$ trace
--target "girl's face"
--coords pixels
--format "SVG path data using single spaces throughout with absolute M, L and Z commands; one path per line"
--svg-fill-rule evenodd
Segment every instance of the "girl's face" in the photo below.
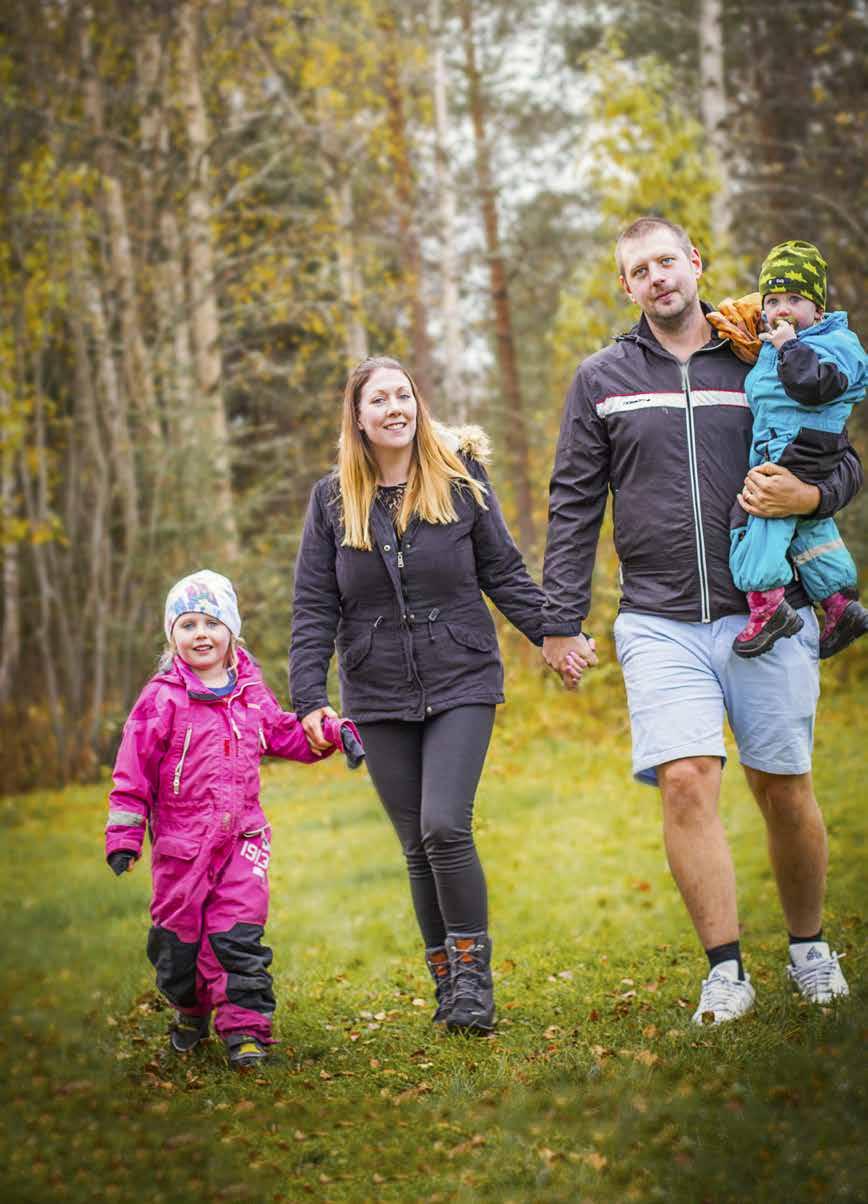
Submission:
M 178 617 L 172 628 L 172 634 L 179 656 L 198 674 L 212 672 L 225 666 L 230 643 L 231 633 L 223 623 L 209 615 L 187 612 Z
M 405 448 L 413 442 L 416 433 L 417 415 L 417 404 L 410 383 L 401 370 L 379 367 L 362 387 L 359 398 L 357 421 L 360 430 L 367 436 L 372 448 L 393 451 Z

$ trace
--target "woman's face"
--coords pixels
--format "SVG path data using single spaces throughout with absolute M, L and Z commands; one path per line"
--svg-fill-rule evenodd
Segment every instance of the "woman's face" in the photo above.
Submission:
M 359 428 L 367 437 L 374 450 L 397 451 L 410 446 L 415 438 L 417 419 L 417 404 L 409 380 L 401 370 L 390 368 L 377 368 L 362 388 L 359 397 L 357 421 Z

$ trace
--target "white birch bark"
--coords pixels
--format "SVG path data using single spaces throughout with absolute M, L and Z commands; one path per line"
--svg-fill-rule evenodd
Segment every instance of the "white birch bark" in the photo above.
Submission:
M 719 180 L 712 202 L 711 223 L 713 236 L 718 244 L 727 241 L 730 227 L 730 189 L 725 122 L 727 113 L 724 79 L 724 48 L 722 14 L 722 0 L 699 0 L 699 49 L 702 122 L 705 130 L 710 160 Z
M 97 158 L 100 166 L 104 210 L 108 227 L 112 270 L 119 300 L 124 353 L 123 368 L 128 396 L 138 412 L 143 430 L 150 441 L 160 441 L 160 430 L 156 404 L 156 394 L 149 355 L 142 332 L 136 284 L 136 272 L 129 233 L 126 205 L 116 163 L 105 136 L 101 85 L 92 60 L 87 27 L 82 29 L 81 52 L 84 69 L 84 104 L 94 135 L 101 142 Z
M 215 271 L 215 254 L 210 183 L 209 126 L 200 80 L 198 48 L 198 4 L 186 3 L 179 6 L 177 20 L 178 46 L 178 84 L 185 122 L 188 159 L 187 232 L 190 308 L 197 381 L 197 413 L 200 408 L 214 471 L 209 500 L 217 526 L 221 531 L 224 553 L 230 561 L 237 557 L 238 541 L 231 486 L 228 427 L 222 394 L 222 370 L 219 315 Z
M 0 529 L 3 533 L 2 560 L 3 611 L 2 640 L 0 647 L 0 704 L 8 703 L 13 696 L 15 675 L 20 658 L 21 632 L 19 545 L 10 529 L 16 517 L 16 472 L 17 452 L 10 440 L 4 440 L 0 454 Z M 4 429 L 11 406 L 8 394 L 0 387 L 0 429 Z
M 430 0 L 430 19 L 432 34 L 432 72 L 436 139 L 435 162 L 440 221 L 441 317 L 443 328 L 445 363 L 443 381 L 443 393 L 453 419 L 461 423 L 467 419 L 467 396 L 462 377 L 463 347 L 461 331 L 455 235 L 456 225 L 456 193 L 449 160 L 448 147 L 450 130 L 441 0 Z

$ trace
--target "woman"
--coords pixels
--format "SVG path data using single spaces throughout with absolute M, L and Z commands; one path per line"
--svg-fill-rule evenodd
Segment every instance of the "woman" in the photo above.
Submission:
M 296 568 L 290 680 L 294 705 L 314 750 L 326 751 L 321 720 L 333 714 L 325 688 L 329 663 L 337 643 L 343 710 L 356 720 L 364 742 L 370 775 L 401 842 L 407 863 L 413 900 L 438 1003 L 434 1018 L 451 1029 L 487 1033 L 495 1023 L 486 886 L 471 830 L 473 802 L 492 731 L 495 704 L 503 701 L 503 672 L 494 625 L 481 591 L 534 643 L 541 644 L 542 592 L 530 577 L 507 528 L 483 466 L 488 439 L 477 427 L 453 433 L 436 427 L 411 377 L 394 358 L 366 358 L 351 372 L 345 390 L 337 470 L 320 480 L 312 491 Z

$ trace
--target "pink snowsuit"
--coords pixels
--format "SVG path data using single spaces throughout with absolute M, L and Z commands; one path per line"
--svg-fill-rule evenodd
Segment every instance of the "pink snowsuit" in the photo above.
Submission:
M 324 758 L 311 752 L 296 714 L 282 711 L 251 658 L 239 648 L 236 688 L 226 697 L 215 698 L 180 658 L 146 685 L 127 720 L 115 766 L 106 833 L 106 856 L 123 849 L 140 855 L 147 825 L 151 831 L 153 892 L 147 953 L 156 970 L 157 986 L 180 1011 L 197 1017 L 216 1011 L 215 1030 L 224 1038 L 244 1033 L 268 1042 L 275 1003 L 270 972 L 272 950 L 261 943 L 267 916 L 270 829 L 259 802 L 259 760 L 264 753 L 312 764 Z

